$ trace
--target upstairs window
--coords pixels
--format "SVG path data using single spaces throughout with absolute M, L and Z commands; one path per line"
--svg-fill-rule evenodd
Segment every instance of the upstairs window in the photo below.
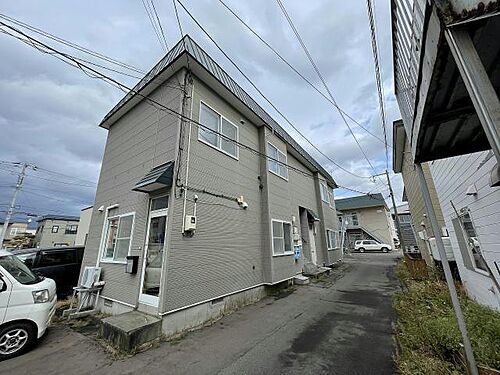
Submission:
M 267 156 L 269 157 L 268 162 L 268 167 L 269 171 L 287 180 L 288 180 L 288 169 L 286 165 L 287 163 L 287 158 L 286 154 L 281 151 L 276 147 L 270 143 L 268 143 L 267 148 Z
M 333 202 L 332 203 L 333 197 L 333 193 L 325 183 L 320 183 L 320 189 L 321 197 L 322 201 L 332 206 Z
M 77 233 L 78 225 L 74 224 L 69 224 L 66 226 L 65 233 L 66 234 L 75 234 Z
M 200 123 L 206 127 L 199 127 L 198 134 L 198 139 L 203 142 L 219 150 L 220 151 L 237 159 L 238 157 L 238 145 L 234 142 L 238 142 L 238 127 L 233 124 L 221 115 L 203 103 L 200 104 Z
M 59 229 L 59 226 L 57 225 L 53 225 L 51 231 L 53 233 L 58 233 Z
M 359 224 L 358 217 L 357 213 L 353 213 L 350 215 L 351 219 L 351 224 L 354 226 L 358 226 Z

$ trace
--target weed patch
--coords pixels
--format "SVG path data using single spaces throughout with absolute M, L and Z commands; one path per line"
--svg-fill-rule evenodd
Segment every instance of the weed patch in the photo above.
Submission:
M 453 309 L 446 284 L 431 272 L 426 279 L 416 280 L 412 279 L 403 260 L 399 265 L 396 273 L 402 284 L 402 291 L 395 295 L 393 302 L 398 318 L 396 325 L 396 336 L 399 347 L 398 365 L 400 373 L 404 375 L 433 374 L 465 374 L 466 370 L 460 333 L 457 326 Z M 477 363 L 484 366 L 500 369 L 500 313 L 478 304 L 468 298 L 462 288 L 457 285 L 460 300 Z

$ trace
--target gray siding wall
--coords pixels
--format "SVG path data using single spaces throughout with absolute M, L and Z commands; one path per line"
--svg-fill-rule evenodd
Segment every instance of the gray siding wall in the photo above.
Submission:
M 187 214 L 193 214 L 194 206 L 193 199 L 196 194 L 199 198 L 197 205 L 197 229 L 192 237 L 182 235 L 183 217 L 183 198 L 178 194 L 174 204 L 174 216 L 169 230 L 170 240 L 166 265 L 165 294 L 162 310 L 169 311 L 257 285 L 263 282 L 263 272 L 261 242 L 262 233 L 261 224 L 261 193 L 259 188 L 260 158 L 240 147 L 239 161 L 198 140 L 198 126 L 192 124 L 191 138 L 188 187 L 203 190 L 236 198 L 242 195 L 249 206 L 246 210 L 240 209 L 236 202 L 215 197 L 192 190 L 187 191 Z M 258 128 L 245 119 L 245 124 L 240 124 L 241 115 L 200 81 L 195 79 L 194 86 L 192 115 L 195 120 L 199 122 L 200 100 L 238 126 L 240 143 L 259 149 Z M 186 164 L 186 151 L 181 159 L 180 178 L 184 184 Z M 187 145 L 187 125 L 183 144 Z
M 192 237 L 182 235 L 183 196 L 177 194 L 173 204 L 175 212 L 169 231 L 170 239 L 166 264 L 165 293 L 161 309 L 167 312 L 265 283 L 270 284 L 291 278 L 302 271 L 303 258 L 296 261 L 292 255 L 272 256 L 271 219 L 288 221 L 300 228 L 299 205 L 319 212 L 314 178 L 290 170 L 288 181 L 268 172 L 266 159 L 242 147 L 239 150 L 239 161 L 198 140 L 198 127 L 193 123 L 191 137 L 186 213 L 192 215 L 194 208 L 193 196 L 198 195 L 197 210 L 197 229 Z M 268 140 L 285 153 L 286 145 L 268 129 L 251 123 L 203 83 L 195 78 L 192 117 L 199 121 L 200 100 L 239 127 L 239 142 L 265 153 Z M 236 198 L 242 195 L 249 206 L 245 211 L 239 208 L 236 202 L 193 190 L 193 188 Z M 307 172 L 306 167 L 287 152 L 289 164 Z M 180 162 L 180 181 L 184 183 L 186 160 L 185 151 Z M 187 130 L 183 140 L 183 149 L 187 150 Z M 330 208 L 332 222 L 336 217 L 334 209 Z M 322 250 L 319 242 L 317 250 Z M 318 232 L 318 237 L 324 237 Z
M 488 152 L 480 152 L 436 161 L 431 163 L 430 167 L 447 227 L 449 231 L 455 257 L 462 280 L 469 295 L 481 303 L 500 310 L 500 292 L 496 288 L 491 278 L 487 276 L 484 272 L 471 270 L 464 266 L 464 260 L 458 246 L 457 237 L 451 220 L 457 217 L 449 201 L 453 201 L 457 209 L 469 208 L 472 219 L 484 257 L 497 279 L 500 280 L 500 276 L 497 271 L 494 262 L 500 266 L 500 188 L 489 187 L 489 174 L 496 162 L 495 158 Z M 477 196 L 466 195 L 467 191 L 473 184 L 477 190 Z
M 124 265 L 101 262 L 102 272 L 101 279 L 106 281 L 102 295 L 132 305 L 136 306 L 139 290 L 142 260 L 148 211 L 149 195 L 131 190 L 140 179 L 155 166 L 175 159 L 178 137 L 179 119 L 172 115 L 156 109 L 146 102 L 142 101 L 114 124 L 109 129 L 96 196 L 94 207 L 106 207 L 119 203 L 119 208 L 111 210 L 110 216 L 135 212 L 134 224 L 130 255 L 139 255 L 139 270 L 136 275 L 126 274 Z M 100 249 L 105 213 L 95 209 L 92 215 L 83 265 L 95 266 Z M 180 112 L 182 94 L 180 90 L 161 86 L 151 94 L 152 98 Z M 178 86 L 182 79 L 181 74 L 171 78 L 166 84 Z
M 411 149 L 407 140 L 406 143 L 403 158 L 402 173 L 405 189 L 412 218 L 413 225 L 417 234 L 417 243 L 421 253 L 427 264 L 431 265 L 435 263 L 432 258 L 431 251 L 426 242 L 419 237 L 418 233 L 424 229 L 421 224 L 424 223 L 427 236 L 432 237 L 433 233 L 428 218 L 425 216 L 427 212 L 422 195 L 419 180 L 409 153 Z M 438 222 L 438 224 L 441 228 L 446 226 L 437 193 L 434 180 L 433 181 L 428 163 L 423 163 L 422 168 L 431 197 L 431 199 Z

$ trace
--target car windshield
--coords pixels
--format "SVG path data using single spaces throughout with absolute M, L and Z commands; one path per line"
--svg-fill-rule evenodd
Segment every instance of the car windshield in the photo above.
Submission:
M 37 283 L 43 279 L 31 271 L 17 256 L 13 255 L 9 255 L 0 257 L 0 266 L 4 268 L 6 272 L 10 274 L 19 282 L 23 284 L 33 284 Z

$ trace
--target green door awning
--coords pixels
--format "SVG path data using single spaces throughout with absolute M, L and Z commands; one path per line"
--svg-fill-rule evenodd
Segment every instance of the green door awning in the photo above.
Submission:
M 140 192 L 149 193 L 164 188 L 168 188 L 172 186 L 173 179 L 174 163 L 175 162 L 171 161 L 161 165 L 154 168 L 150 171 L 136 184 L 132 190 Z

